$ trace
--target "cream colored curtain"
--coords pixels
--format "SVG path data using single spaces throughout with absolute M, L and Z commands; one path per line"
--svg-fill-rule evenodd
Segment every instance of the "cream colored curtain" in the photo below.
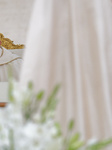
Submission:
M 99 138 L 106 138 L 112 136 L 112 26 L 111 3 L 109 0 L 49 0 L 36 0 L 33 12 L 29 30 L 23 67 L 22 66 L 21 81 L 20 81 L 22 85 L 26 85 L 27 82 L 31 80 L 33 81 L 35 87 L 35 91 L 39 91 L 40 89 L 44 89 L 47 95 L 51 90 L 57 83 L 61 83 L 62 85 L 59 95 L 60 101 L 59 106 L 57 110 L 57 118 L 61 123 L 64 131 L 69 119 L 73 118 L 76 123 L 76 130 L 80 132 L 85 140 L 92 137 Z

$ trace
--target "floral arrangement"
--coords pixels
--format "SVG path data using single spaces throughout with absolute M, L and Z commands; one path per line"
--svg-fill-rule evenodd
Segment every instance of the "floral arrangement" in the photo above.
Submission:
M 62 133 L 60 125 L 55 120 L 55 111 L 57 103 L 57 99 L 56 96 L 59 89 L 59 85 L 57 85 L 47 99 L 44 106 L 41 106 L 42 100 L 44 96 L 44 91 L 41 91 L 37 94 L 34 93 L 32 84 L 30 82 L 27 87 L 23 89 L 19 88 L 19 87 L 16 82 L 12 81 L 10 81 L 9 88 L 9 102 L 5 108 L 1 108 L 0 111 L 0 150 L 101 150 L 107 146 L 112 143 L 112 139 L 108 139 L 103 141 L 91 140 L 88 141 L 87 144 L 81 140 L 80 139 L 80 134 L 78 133 L 71 134 L 73 133 L 72 131 L 74 127 L 74 123 L 75 122 L 71 121 L 70 122 L 67 129 L 68 133 L 69 136 L 65 137 Z

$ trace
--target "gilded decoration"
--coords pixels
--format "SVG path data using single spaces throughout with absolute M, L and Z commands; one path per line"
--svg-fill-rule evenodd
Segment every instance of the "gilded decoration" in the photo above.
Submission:
M 0 36 L 1 46 L 2 46 L 7 49 L 23 49 L 24 47 L 24 45 L 22 44 L 17 44 L 17 45 L 13 43 L 14 42 L 9 39 L 10 38 L 5 38 L 3 34 L 1 33 L 0 32 Z

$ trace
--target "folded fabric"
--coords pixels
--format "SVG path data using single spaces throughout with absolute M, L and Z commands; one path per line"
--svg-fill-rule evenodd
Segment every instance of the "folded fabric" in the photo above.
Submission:
M 3 48 L 3 49 L 4 50 L 0 49 L 0 57 L 1 55 L 0 60 L 0 65 L 8 64 L 9 63 L 17 59 L 21 59 L 21 57 L 16 55 L 17 54 L 13 54 L 9 51 Z
M 23 58 L 24 50 L 25 49 L 8 49 L 9 52 L 10 50 L 10 52 L 19 56 L 22 58 Z
M 8 50 L 7 50 L 4 48 L 0 48 L 0 82 L 7 82 L 8 80 L 8 70 L 9 66 L 11 66 L 13 77 L 16 79 L 20 78 L 19 77 L 20 68 L 22 63 L 22 58 L 19 56 L 15 54 L 14 54 Z

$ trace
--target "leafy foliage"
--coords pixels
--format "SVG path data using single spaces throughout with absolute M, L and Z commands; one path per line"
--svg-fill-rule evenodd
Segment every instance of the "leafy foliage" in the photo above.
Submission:
M 42 90 L 36 94 L 35 94 L 33 90 L 33 86 L 32 82 L 29 82 L 28 86 L 24 89 L 19 89 L 17 84 L 11 80 L 10 79 L 9 90 L 9 106 L 5 109 L 4 110 L 0 110 L 0 113 L 4 113 L 0 116 L 6 115 L 6 113 L 11 111 L 14 113 L 12 114 L 7 114 L 6 118 L 4 116 L 0 121 L 0 140 L 2 140 L 2 144 L 0 141 L 0 150 L 18 150 L 16 146 L 15 147 L 15 143 L 19 145 L 20 145 L 22 139 L 15 142 L 15 137 L 18 137 L 19 133 L 21 135 L 22 133 L 22 138 L 24 137 L 24 142 L 25 143 L 26 140 L 26 145 L 24 144 L 24 146 L 25 146 L 27 150 L 32 150 L 33 145 L 34 146 L 33 150 L 41 150 L 41 148 L 44 150 L 102 150 L 112 143 L 112 139 L 108 139 L 100 141 L 93 140 L 89 140 L 87 143 L 82 140 L 81 141 L 81 137 L 79 133 L 74 133 L 74 128 L 75 124 L 73 120 L 70 121 L 67 128 L 66 136 L 62 133 L 61 127 L 59 123 L 55 121 L 55 114 L 56 108 L 58 101 L 57 96 L 58 90 L 59 92 L 60 85 L 57 85 L 53 90 L 46 100 L 44 100 L 45 98 L 44 99 L 45 92 Z M 20 133 L 15 131 L 15 125 L 17 125 L 18 129 L 20 129 Z M 31 146 L 27 147 L 28 141 L 28 140 L 33 143 Z M 4 139 L 8 139 L 8 146 L 5 145 L 7 145 Z M 5 123 L 10 123 L 11 120 L 11 127 L 10 125 L 5 125 Z M 28 135 L 29 129 L 31 129 L 30 133 L 31 137 Z M 33 132 L 34 128 L 36 129 L 35 131 L 39 130 L 37 131 L 39 132 Z M 45 101 L 43 106 L 42 104 L 41 106 L 43 100 Z M 28 132 L 23 132 L 23 128 Z M 6 126 L 7 130 L 3 128 Z M 43 142 L 43 141 L 48 141 L 44 143 Z M 20 148 L 22 149 L 20 150 L 26 150 L 24 149 Z M 18 144 L 19 141 L 20 143 L 20 144 Z M 4 126 L 3 124 L 4 121 Z

